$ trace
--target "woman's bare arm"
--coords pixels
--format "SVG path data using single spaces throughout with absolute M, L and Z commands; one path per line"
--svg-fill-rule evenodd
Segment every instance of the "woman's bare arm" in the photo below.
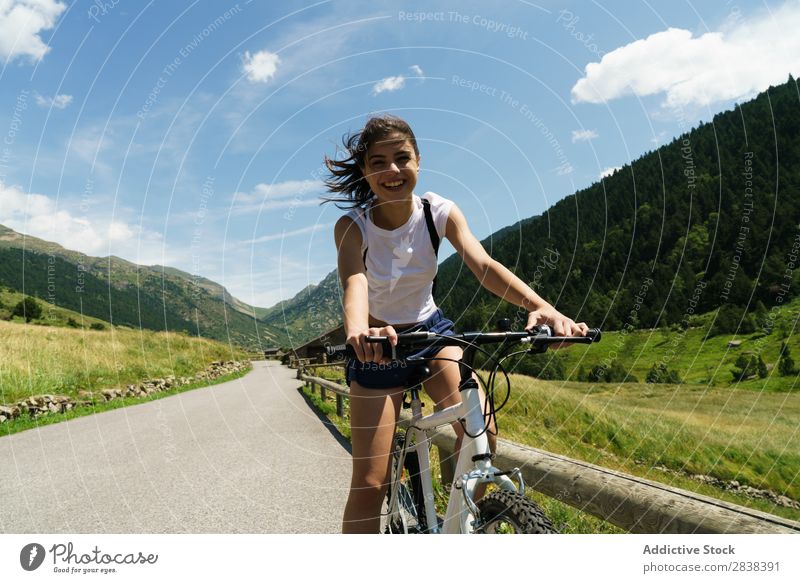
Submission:
M 358 359 L 362 362 L 383 362 L 381 345 L 368 343 L 363 340 L 366 335 L 384 335 L 389 337 L 392 343 L 396 345 L 396 331 L 391 327 L 369 328 L 368 285 L 361 250 L 362 238 L 360 230 L 350 217 L 343 216 L 336 223 L 334 233 L 337 251 L 337 267 L 343 290 L 344 328 L 347 340 L 355 349 Z
M 588 328 L 585 323 L 577 323 L 559 312 L 502 264 L 492 259 L 471 231 L 463 214 L 454 204 L 450 211 L 446 228 L 446 236 L 469 268 L 484 287 L 496 295 L 527 310 L 529 314 L 526 329 L 538 324 L 549 324 L 556 335 L 585 335 Z

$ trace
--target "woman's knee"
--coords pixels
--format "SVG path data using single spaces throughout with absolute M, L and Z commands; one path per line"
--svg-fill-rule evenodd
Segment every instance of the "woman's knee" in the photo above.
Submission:
M 388 478 L 374 475 L 368 475 L 360 476 L 354 475 L 351 484 L 351 496 L 356 497 L 362 500 L 377 501 L 382 500 L 388 487 Z

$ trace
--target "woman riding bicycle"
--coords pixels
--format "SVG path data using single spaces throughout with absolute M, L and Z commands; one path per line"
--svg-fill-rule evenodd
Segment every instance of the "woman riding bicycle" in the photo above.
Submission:
M 338 271 L 343 287 L 344 327 L 348 344 L 353 346 L 358 358 L 348 361 L 346 375 L 350 390 L 351 433 L 353 472 L 341 530 L 346 533 L 377 533 L 380 528 L 380 512 L 389 479 L 392 443 L 404 391 L 411 367 L 382 355 L 381 345 L 365 342 L 368 335 L 387 336 L 394 345 L 399 331 L 427 331 L 452 335 L 453 323 L 436 307 L 432 293 L 437 267 L 438 241 L 445 236 L 486 289 L 529 312 L 526 330 L 537 324 L 548 324 L 558 336 L 586 335 L 588 327 L 561 314 L 500 263 L 492 259 L 473 235 L 462 212 L 453 202 L 429 191 L 420 197 L 414 193 L 419 171 L 420 156 L 415 136 L 407 123 L 398 117 L 386 115 L 370 118 L 362 130 L 344 139 L 347 158 L 324 160 L 331 175 L 325 183 L 330 191 L 339 195 L 326 200 L 350 205 L 351 211 L 337 221 L 334 232 L 338 256 Z M 424 388 L 439 408 L 460 403 L 458 361 L 462 349 L 453 346 L 427 350 L 424 355 L 452 359 L 430 361 L 431 374 Z M 454 423 L 459 451 L 463 431 L 460 423 Z M 494 427 L 490 426 L 489 445 L 495 451 Z

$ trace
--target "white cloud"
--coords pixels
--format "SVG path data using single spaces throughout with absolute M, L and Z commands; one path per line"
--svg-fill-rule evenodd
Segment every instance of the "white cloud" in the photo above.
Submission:
M 747 98 L 771 85 L 785 82 L 790 73 L 797 75 L 800 69 L 800 3 L 788 2 L 774 12 L 757 14 L 741 20 L 727 22 L 722 30 L 695 36 L 688 30 L 672 28 L 651 35 L 609 52 L 598 62 L 587 64 L 584 77 L 576 83 L 571 92 L 573 102 L 601 103 L 627 95 L 645 96 L 665 93 L 664 107 L 706 106 L 717 101 Z
M 618 171 L 623 167 L 617 166 L 612 166 L 614 167 L 609 167 L 605 169 L 600 173 L 599 177 L 601 180 L 612 175 Z
M 248 78 L 251 82 L 258 83 L 266 83 L 276 74 L 278 65 L 280 60 L 277 54 L 265 50 L 259 51 L 251 55 L 247 50 L 244 55 L 242 67 Z
M 256 185 L 250 193 L 236 192 L 233 196 L 233 207 L 230 215 L 239 216 L 254 213 L 264 213 L 270 211 L 315 206 L 319 205 L 321 201 L 320 196 L 325 190 L 324 182 L 317 180 L 291 180 L 273 184 L 261 183 Z
M 25 192 L 16 186 L 7 186 L 0 182 L 0 223 L 16 231 L 57 243 L 69 249 L 96 256 L 116 255 L 141 264 L 164 264 L 172 259 L 165 255 L 162 234 L 145 230 L 124 220 L 85 215 L 77 216 L 65 205 L 45 195 Z
M 395 91 L 401 89 L 405 83 L 405 76 L 392 76 L 383 79 L 375 84 L 372 90 L 372 94 L 375 95 L 388 91 Z
M 256 185 L 251 193 L 246 193 L 238 192 L 234 194 L 234 202 L 251 203 L 266 203 L 275 202 L 288 199 L 287 203 L 296 198 L 302 198 L 309 194 L 321 192 L 324 188 L 324 182 L 317 180 L 291 180 L 272 184 L 260 183 Z
M 281 233 L 267 235 L 250 240 L 241 242 L 234 245 L 236 247 L 250 246 L 256 244 L 274 241 L 306 234 L 313 233 L 317 231 L 333 227 L 334 223 L 328 223 L 324 224 L 318 224 L 289 231 L 285 231 Z
M 39 36 L 42 31 L 52 29 L 55 25 L 58 18 L 66 8 L 65 4 L 52 0 L 0 0 L 0 56 L 10 60 L 20 56 L 28 56 L 34 61 L 41 60 L 50 49 Z
M 64 109 L 72 102 L 73 98 L 71 95 L 63 94 L 56 95 L 53 97 L 47 97 L 37 94 L 36 95 L 36 102 L 41 107 L 53 107 L 59 109 Z
M 111 126 L 104 128 L 101 126 L 91 126 L 77 129 L 70 138 L 68 145 L 69 152 L 75 155 L 82 160 L 89 163 L 95 163 L 103 152 L 108 151 L 114 144 L 112 137 L 114 131 Z
M 599 137 L 598 133 L 594 130 L 572 130 L 572 143 L 584 141 L 589 141 L 598 137 Z
M 413 66 L 409 67 L 416 77 L 423 77 L 424 73 L 422 69 L 417 65 L 411 65 Z

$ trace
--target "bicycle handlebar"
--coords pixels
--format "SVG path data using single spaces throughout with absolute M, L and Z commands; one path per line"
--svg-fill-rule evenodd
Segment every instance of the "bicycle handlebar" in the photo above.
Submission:
M 531 343 L 531 353 L 542 352 L 551 344 L 564 343 L 590 343 L 599 342 L 601 338 L 601 329 L 590 329 L 585 336 L 553 336 L 549 326 L 535 326 L 530 331 L 514 332 L 470 332 L 445 336 L 427 332 L 419 332 L 401 333 L 397 335 L 397 345 L 392 347 L 387 336 L 366 336 L 366 342 L 382 344 L 384 354 L 391 355 L 392 359 L 404 358 L 398 352 L 411 354 L 425 348 L 435 346 L 466 346 L 505 342 L 524 343 Z M 327 346 L 326 351 L 329 357 L 341 359 L 344 355 L 355 359 L 356 353 L 352 346 L 348 344 L 343 344 L 332 346 Z

